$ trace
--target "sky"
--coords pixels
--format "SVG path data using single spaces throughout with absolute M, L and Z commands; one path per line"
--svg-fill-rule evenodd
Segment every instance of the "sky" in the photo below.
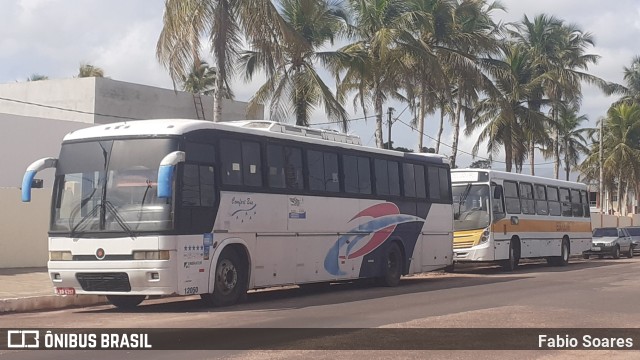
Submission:
M 89 63 L 104 69 L 105 75 L 117 80 L 167 88 L 173 87 L 169 74 L 158 62 L 155 56 L 155 45 L 162 27 L 164 0 L 0 0 L 0 83 L 24 81 L 32 74 L 42 74 L 52 78 L 67 78 L 75 76 L 81 63 Z M 496 13 L 496 19 L 506 22 L 520 21 L 525 14 L 531 18 L 543 12 L 563 19 L 593 34 L 596 44 L 589 52 L 601 56 L 599 63 L 590 67 L 589 72 L 608 81 L 622 83 L 623 67 L 629 65 L 633 56 L 640 54 L 640 0 L 618 0 L 612 1 L 590 0 L 502 0 L 508 11 Z M 593 86 L 584 85 L 581 113 L 588 115 L 590 126 L 594 126 L 597 119 L 604 115 L 615 98 L 606 96 Z M 418 134 L 400 122 L 393 124 L 392 137 L 395 145 L 416 149 Z M 374 124 L 372 120 L 351 122 L 350 132 L 360 136 L 364 145 L 375 146 L 373 135 Z M 248 101 L 265 78 L 257 78 L 247 84 L 239 78 L 232 84 L 237 100 Z M 405 104 L 392 102 L 384 105 L 396 108 L 395 116 L 404 122 L 410 122 L 411 115 Z M 537 174 L 552 175 L 552 161 L 537 156 Z M 440 116 L 436 114 L 427 118 L 425 134 L 436 135 Z M 460 142 L 461 151 L 470 153 L 478 135 L 463 136 Z M 457 160 L 461 168 L 476 160 L 471 155 L 460 153 Z M 345 106 L 353 118 L 363 117 L 362 109 L 355 109 L 349 101 Z M 311 122 L 322 123 L 327 121 L 322 111 L 315 111 Z M 452 129 L 446 126 L 442 142 L 452 144 Z M 328 83 L 334 84 L 328 73 L 321 71 Z M 425 138 L 425 146 L 434 147 L 434 141 Z M 443 154 L 450 155 L 450 149 L 443 145 Z M 486 156 L 482 146 L 478 156 Z M 502 153 L 497 159 L 504 159 Z M 373 114 L 372 108 L 367 115 Z

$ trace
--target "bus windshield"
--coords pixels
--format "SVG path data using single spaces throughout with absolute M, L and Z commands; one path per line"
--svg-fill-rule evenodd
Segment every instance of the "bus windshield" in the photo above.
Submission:
M 490 206 L 490 189 L 489 185 L 456 184 L 452 187 L 454 218 L 454 231 L 481 229 L 490 225 L 490 216 L 489 212 Z
M 126 139 L 124 140 L 108 140 L 63 144 L 58 162 L 54 192 L 51 226 L 51 231 L 68 233 L 72 236 L 77 236 L 83 233 L 108 232 L 123 232 L 131 236 L 137 232 L 170 230 L 172 223 L 171 199 L 158 199 L 156 184 L 160 161 L 168 153 L 177 150 L 178 144 L 176 139 Z

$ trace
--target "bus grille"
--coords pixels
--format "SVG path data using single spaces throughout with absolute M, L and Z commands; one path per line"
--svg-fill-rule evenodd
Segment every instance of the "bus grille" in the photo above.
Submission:
M 84 291 L 94 291 L 117 292 L 127 292 L 132 291 L 127 273 L 120 272 L 118 273 L 77 273 L 76 278 Z
M 454 241 L 453 246 L 454 249 L 467 248 L 474 246 L 475 241 L 471 240 L 473 241 Z

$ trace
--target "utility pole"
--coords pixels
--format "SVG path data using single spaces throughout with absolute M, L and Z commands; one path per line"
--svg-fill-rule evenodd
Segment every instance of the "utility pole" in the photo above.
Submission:
M 604 118 L 600 118 L 599 139 L 599 179 L 599 195 L 600 209 L 601 215 L 604 211 L 604 207 L 605 203 L 604 198 L 604 182 L 603 159 L 603 128 Z
M 387 149 L 392 149 L 391 133 L 392 125 L 392 115 L 395 110 L 393 107 L 389 107 L 388 110 L 388 140 Z

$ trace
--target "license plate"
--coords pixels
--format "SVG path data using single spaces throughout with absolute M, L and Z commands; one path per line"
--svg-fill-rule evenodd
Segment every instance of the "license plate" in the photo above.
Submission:
M 599 251 L 602 249 L 599 247 L 591 247 L 591 250 L 594 251 Z
M 56 288 L 56 294 L 59 295 L 75 295 L 75 289 L 73 288 Z

